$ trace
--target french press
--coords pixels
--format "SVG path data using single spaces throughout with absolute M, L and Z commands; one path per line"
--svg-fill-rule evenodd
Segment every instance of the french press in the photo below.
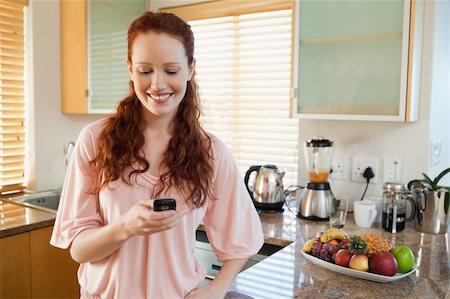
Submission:
M 401 183 L 391 182 L 386 182 L 383 186 L 383 200 L 382 223 L 382 227 L 387 231 L 392 233 L 396 233 L 402 231 L 405 227 L 405 222 L 414 220 L 415 213 L 415 204 L 413 199 L 409 197 L 406 185 Z M 408 200 L 411 204 L 411 215 L 406 219 L 406 203 Z

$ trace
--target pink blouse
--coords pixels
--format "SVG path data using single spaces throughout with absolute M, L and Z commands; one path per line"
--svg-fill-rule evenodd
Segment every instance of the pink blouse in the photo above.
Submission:
M 91 298 L 183 298 L 205 278 L 206 271 L 194 255 L 196 229 L 203 222 L 210 243 L 219 260 L 242 259 L 257 253 L 263 243 L 263 235 L 260 221 L 232 155 L 226 146 L 218 138 L 212 137 L 212 145 L 214 156 L 213 193 L 218 200 L 208 200 L 203 207 L 189 211 L 177 226 L 169 230 L 146 236 L 135 236 L 126 241 L 120 249 L 102 260 L 79 264 L 78 277 L 82 297 Z M 118 180 L 100 192 L 99 199 L 87 192 L 91 186 L 92 179 L 89 168 L 89 162 L 96 154 L 98 138 L 105 124 L 104 120 L 100 120 L 86 126 L 79 135 L 66 176 L 60 203 L 50 243 L 54 246 L 66 249 L 77 235 L 84 230 L 103 226 L 112 222 L 128 211 L 137 202 L 148 197 L 158 178 L 147 172 L 136 177 L 132 187 Z M 175 190 L 171 190 L 163 196 L 177 199 L 177 209 L 189 209 L 184 200 Z

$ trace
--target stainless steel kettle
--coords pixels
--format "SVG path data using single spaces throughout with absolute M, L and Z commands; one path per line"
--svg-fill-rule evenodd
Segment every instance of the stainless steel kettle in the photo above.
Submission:
M 265 165 L 259 165 L 251 166 L 247 171 L 244 178 L 245 184 L 250 195 L 251 196 L 256 208 L 260 210 L 281 210 L 285 199 L 285 194 L 282 180 L 285 172 L 279 172 L 278 168 L 274 165 L 269 164 Z M 249 186 L 249 179 L 252 172 L 257 172 L 252 186 Z

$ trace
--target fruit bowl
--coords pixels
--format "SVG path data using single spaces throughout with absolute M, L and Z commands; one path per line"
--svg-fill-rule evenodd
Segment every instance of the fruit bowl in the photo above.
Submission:
M 386 276 L 352 269 L 341 266 L 322 260 L 302 251 L 301 250 L 302 255 L 308 260 L 315 264 L 323 267 L 338 273 L 343 274 L 354 277 L 368 280 L 382 283 L 386 283 L 395 281 L 406 277 L 410 275 L 415 272 L 417 268 L 417 263 L 414 267 L 410 272 L 404 273 L 398 273 L 393 276 Z

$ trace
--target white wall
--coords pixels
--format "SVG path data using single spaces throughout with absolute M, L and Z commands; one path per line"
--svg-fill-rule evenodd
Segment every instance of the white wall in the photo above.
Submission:
M 61 113 L 60 89 L 60 58 L 59 1 L 51 0 L 31 0 L 29 4 L 31 33 L 31 51 L 33 55 L 29 62 L 32 66 L 29 76 L 33 83 L 29 93 L 34 104 L 28 112 L 34 119 L 34 123 L 28 123 L 28 132 L 34 135 L 34 144 L 30 145 L 32 154 L 28 156 L 35 163 L 28 174 L 30 181 L 28 189 L 38 191 L 62 187 L 66 168 L 64 164 L 63 155 L 64 142 L 75 141 L 81 128 L 86 124 L 98 118 L 100 116 L 69 116 Z
M 316 135 L 326 136 L 335 142 L 335 155 L 356 156 L 374 156 L 380 158 L 397 158 L 403 161 L 402 177 L 405 182 L 414 178 L 420 178 L 422 172 L 426 172 L 428 168 L 430 125 L 430 103 L 437 98 L 445 99 L 445 95 L 439 92 L 443 84 L 435 83 L 433 76 L 441 77 L 445 70 L 434 71 L 439 64 L 433 56 L 439 43 L 434 37 L 434 13 L 438 12 L 433 2 L 427 0 L 425 10 L 425 22 L 424 39 L 420 110 L 420 121 L 413 123 L 370 122 L 301 120 L 299 132 L 301 142 Z M 31 93 L 35 103 L 32 115 L 35 119 L 33 130 L 35 135 L 34 150 L 36 159 L 35 178 L 32 182 L 32 189 L 41 191 L 62 186 L 65 169 L 63 161 L 63 144 L 75 140 L 80 129 L 86 124 L 101 116 L 81 116 L 65 115 L 61 114 L 60 93 L 59 8 L 59 2 L 51 0 L 30 0 L 30 8 L 32 13 L 33 49 L 33 70 L 34 86 Z M 335 181 L 332 186 L 336 194 L 345 193 L 356 199 L 363 193 L 364 184 Z M 450 165 L 448 155 L 448 130 L 445 138 L 445 132 L 439 135 L 444 139 L 446 155 L 442 165 Z M 370 185 L 367 196 L 381 194 L 381 179 L 377 185 Z M 300 179 L 300 184 L 306 182 L 302 156 Z M 448 24 L 448 19 L 440 18 L 438 22 Z M 447 30 L 447 48 L 448 46 L 448 28 Z M 448 101 L 448 89 L 446 98 Z M 446 113 L 448 119 L 448 109 Z
M 430 147 L 430 168 L 428 172 L 432 177 L 436 176 L 444 169 L 450 167 L 450 155 L 449 151 L 450 141 L 450 21 L 450 1 L 437 1 L 435 5 L 435 9 L 429 13 L 433 14 L 434 26 L 433 38 L 429 38 L 429 42 L 433 45 L 432 65 L 434 66 L 430 73 L 431 83 L 431 93 L 430 97 L 431 101 L 430 112 L 430 141 L 440 141 L 437 146 L 441 153 L 441 158 L 439 162 L 434 162 L 432 157 L 435 148 Z M 450 175 L 446 175 L 440 184 L 450 186 Z

